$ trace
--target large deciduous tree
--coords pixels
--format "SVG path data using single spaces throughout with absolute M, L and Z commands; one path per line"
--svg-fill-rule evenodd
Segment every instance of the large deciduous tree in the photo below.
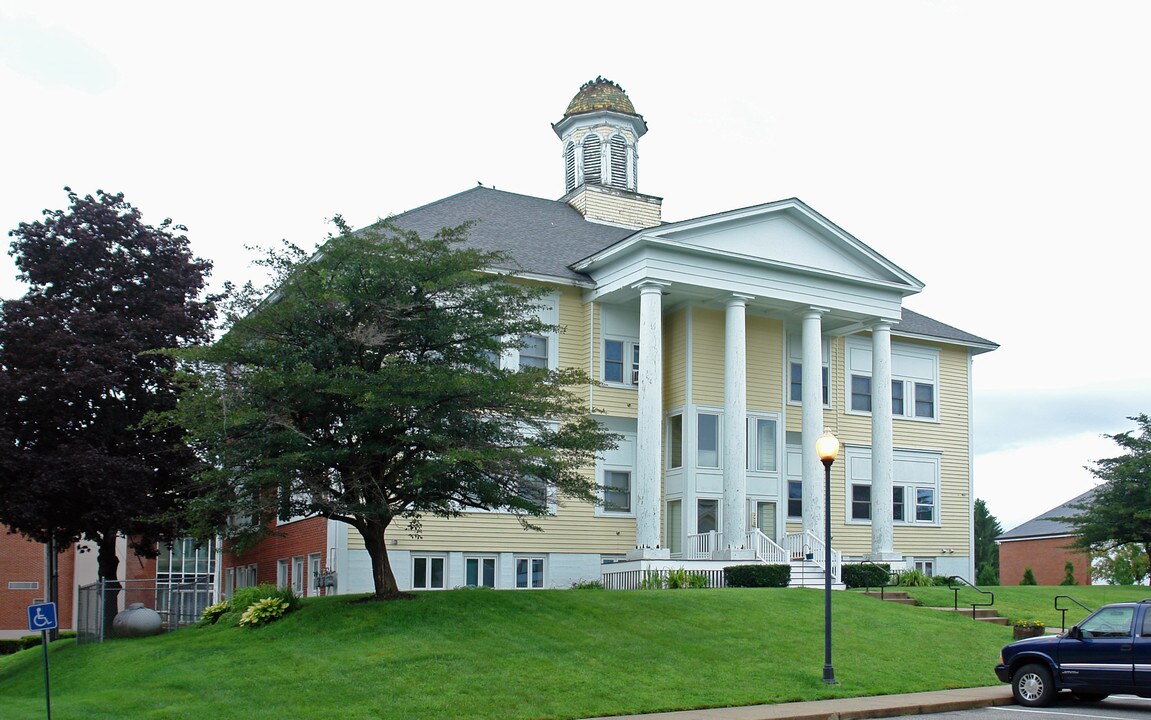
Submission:
M 1093 556 L 1108 555 L 1128 544 L 1136 545 L 1151 563 L 1151 418 L 1144 414 L 1129 418 L 1139 426 L 1134 430 L 1106 436 L 1116 442 L 1125 452 L 1119 456 L 1097 460 L 1089 470 L 1102 481 L 1086 502 L 1075 507 L 1081 511 L 1079 515 L 1062 519 L 1072 524 L 1077 534 L 1075 546 L 1090 552 Z
M 186 375 L 187 389 L 170 421 L 187 428 L 189 440 L 210 466 L 201 476 L 215 494 L 192 509 L 205 533 L 220 527 L 240 546 L 258 540 L 274 517 L 316 514 L 352 525 L 362 536 L 371 560 L 375 595 L 385 599 L 399 594 L 385 544 L 385 533 L 396 524 L 418 536 L 421 516 L 453 517 L 469 509 L 498 509 L 516 514 L 527 528 L 561 497 L 594 502 L 597 488 L 589 470 L 596 456 L 617 440 L 594 421 L 570 390 L 589 382 L 578 370 L 506 367 L 515 350 L 556 330 L 538 317 L 542 289 L 491 269 L 510 266 L 506 256 L 465 246 L 467 226 L 443 230 L 428 239 L 383 223 L 354 233 L 337 217 L 340 232 L 311 257 L 291 244 L 269 252 L 263 263 L 273 271 L 270 287 L 240 296 L 227 333 L 215 344 L 184 355 L 199 366 L 196 373 Z M 223 524 L 228 515 L 248 520 Z
M 174 359 L 148 351 L 208 341 L 214 312 L 212 301 L 201 298 L 210 264 L 192 256 L 184 227 L 166 220 L 157 227 L 144 224 L 140 212 L 120 195 L 102 192 L 82 197 L 67 188 L 69 208 L 44 212 L 41 221 L 22 223 L 11 233 L 11 251 L 27 291 L 22 298 L 0 302 L 0 509 L 0 522 L 34 540 L 66 547 L 83 537 L 97 543 L 100 578 L 117 580 L 116 539 L 123 534 L 143 553 L 153 553 L 156 540 L 165 536 L 166 526 L 158 519 L 170 510 L 196 459 L 175 429 L 156 431 L 140 427 L 147 414 L 174 408 L 177 394 L 169 374 Z

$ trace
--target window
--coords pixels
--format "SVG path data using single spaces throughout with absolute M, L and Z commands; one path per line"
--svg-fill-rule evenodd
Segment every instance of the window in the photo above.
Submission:
M 718 531 L 718 505 L 719 501 L 716 499 L 701 499 L 697 501 L 697 533 L 704 533 Z
M 682 521 L 682 500 L 672 500 L 667 503 L 667 515 L 666 532 L 667 534 L 666 545 L 672 554 L 680 554 L 682 551 L 682 534 L 683 530 Z
M 522 345 L 519 352 L 519 369 L 528 368 L 548 369 L 548 340 L 546 336 L 530 334 L 522 337 Z
M 696 466 L 704 468 L 719 468 L 719 415 L 707 413 L 697 413 L 697 451 Z
M 789 356 L 789 401 L 795 403 L 802 403 L 802 333 L 795 333 L 790 336 L 788 346 Z M 821 339 L 822 379 L 822 399 L 825 407 L 830 407 L 830 392 L 829 388 L 830 364 L 830 339 L 825 337 Z
M 445 559 L 441 557 L 415 556 L 413 560 L 412 589 L 444 589 Z
M 631 473 L 624 471 L 609 470 L 604 472 L 604 502 L 605 510 L 619 512 L 631 512 Z
M 588 184 L 601 184 L 601 165 L 602 161 L 601 138 L 596 133 L 591 133 L 584 138 L 582 145 L 583 155 L 583 181 Z
M 797 518 L 802 517 L 802 481 L 794 480 L 788 480 L 788 518 Z
M 891 347 L 892 372 L 891 395 L 892 414 L 896 418 L 912 418 L 926 420 L 938 419 L 938 402 L 939 354 L 935 348 L 894 343 Z M 850 408 L 852 412 L 870 413 L 872 409 L 871 354 L 870 341 L 862 338 L 848 338 L 846 346 L 849 384 L 851 389 Z
M 322 569 L 322 556 L 319 554 L 312 554 L 308 556 L 309 576 L 310 580 L 306 583 L 311 589 L 311 594 L 319 594 L 318 579 Z
M 544 587 L 544 559 L 540 557 L 516 557 L 515 562 L 515 581 L 517 589 L 539 589 Z
M 893 457 L 892 497 L 892 517 L 894 523 L 910 525 L 938 525 L 937 501 L 939 491 L 941 454 L 925 451 L 894 450 Z M 848 514 L 848 521 L 866 523 L 872 521 L 871 492 L 871 449 L 849 446 L 845 451 L 851 505 Z
M 609 339 L 604 341 L 603 368 L 602 375 L 604 382 L 621 383 L 631 385 L 638 385 L 639 355 L 639 346 L 636 342 Z
M 277 561 L 277 586 L 281 588 L 288 588 L 290 583 L 289 572 L 289 560 L 285 558 Z
M 533 476 L 525 476 L 521 480 L 518 490 L 519 496 L 525 501 L 534 505 L 550 509 L 551 501 L 551 494 L 549 484 L 540 478 Z
M 916 559 L 914 562 L 915 569 L 928 576 L 934 576 L 934 563 L 932 559 Z
M 298 595 L 304 595 L 306 591 L 305 568 L 306 568 L 304 556 L 297 556 L 292 559 L 292 589 Z
M 935 490 L 932 488 L 916 488 L 916 522 L 925 522 L 930 523 L 935 521 Z
M 870 520 L 871 516 L 871 504 L 870 491 L 871 489 L 869 485 L 852 485 L 852 493 L 851 516 L 853 520 Z
M 792 362 L 790 368 L 790 401 L 797 403 L 802 402 L 802 363 Z M 822 401 L 825 406 L 829 406 L 829 367 L 824 365 L 821 372 L 822 378 Z
M 683 436 L 683 417 L 680 413 L 669 417 L 668 422 L 668 441 L 669 459 L 668 464 L 670 468 L 682 468 Z
M 871 412 L 871 376 L 851 375 L 851 410 L 857 412 Z
M 465 559 L 465 586 L 470 587 L 482 587 L 495 588 L 496 557 L 472 557 Z
M 8 581 L 8 590 L 39 590 L 39 581 Z
M 748 465 L 749 469 L 758 472 L 775 472 L 777 468 L 777 420 L 764 418 L 750 418 L 749 423 L 749 438 L 748 447 L 749 461 Z

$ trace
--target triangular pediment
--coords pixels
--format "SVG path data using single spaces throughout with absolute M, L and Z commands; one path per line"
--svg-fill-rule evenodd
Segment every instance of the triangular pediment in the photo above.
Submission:
M 647 232 L 649 238 L 701 252 L 743 258 L 752 263 L 763 263 L 887 284 L 904 284 L 917 288 L 922 286 L 914 277 L 800 202 L 792 200 L 666 225 Z

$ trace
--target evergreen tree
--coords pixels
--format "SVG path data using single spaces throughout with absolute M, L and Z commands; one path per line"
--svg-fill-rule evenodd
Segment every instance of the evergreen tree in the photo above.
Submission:
M 1064 586 L 1073 586 L 1078 584 L 1078 583 L 1075 577 L 1074 566 L 1070 560 L 1065 563 L 1065 576 L 1061 584 Z
M 1033 586 L 1037 584 L 1032 568 L 1026 566 L 1020 585 L 1029 585 Z
M 974 542 L 975 564 L 979 571 L 979 577 L 983 579 L 986 575 L 983 570 L 986 565 L 995 578 L 995 582 L 985 582 L 981 579 L 978 584 L 998 585 L 999 572 L 999 546 L 994 540 L 1004 532 L 999 522 L 989 511 L 983 499 L 976 499 L 974 507 Z

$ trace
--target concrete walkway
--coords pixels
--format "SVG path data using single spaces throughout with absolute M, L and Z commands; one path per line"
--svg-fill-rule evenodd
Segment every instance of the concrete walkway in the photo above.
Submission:
M 943 712 L 1012 704 L 1010 686 L 1002 684 L 996 686 L 892 695 L 735 707 L 622 716 L 597 720 L 841 720 L 888 717 Z

